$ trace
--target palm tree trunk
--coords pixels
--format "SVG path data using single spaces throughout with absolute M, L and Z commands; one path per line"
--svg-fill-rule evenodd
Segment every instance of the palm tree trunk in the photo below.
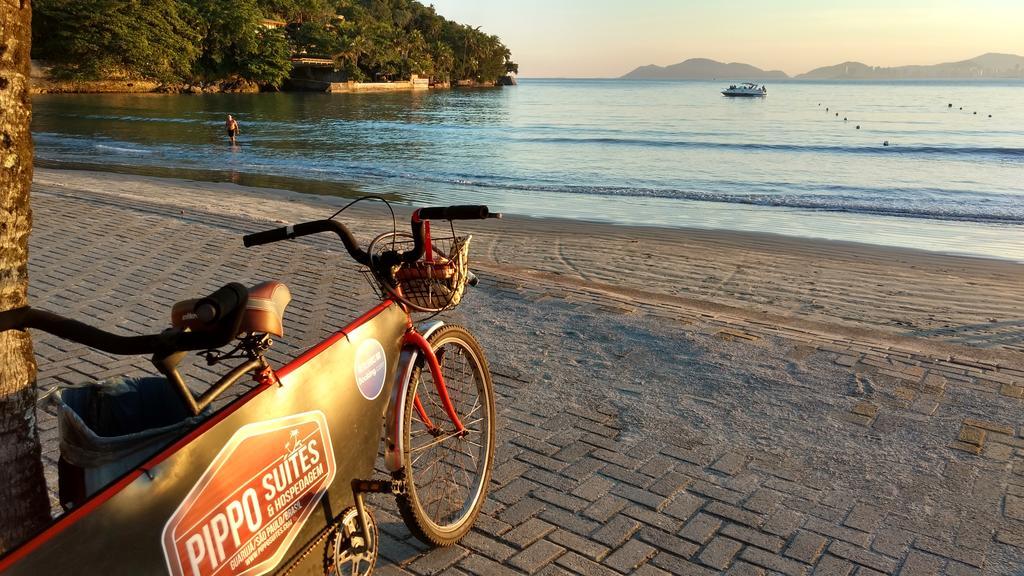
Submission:
M 31 105 L 28 91 L 30 74 L 31 9 L 29 0 L 0 0 L 0 144 L 0 309 L 6 310 L 27 305 L 28 282 L 28 238 L 31 227 L 29 194 L 32 177 L 33 148 L 30 131 Z M 0 332 L 0 504 L 0 552 L 8 550 L 35 533 L 49 521 L 49 502 L 40 457 L 40 444 L 36 426 L 35 387 L 36 367 L 29 335 L 22 331 Z

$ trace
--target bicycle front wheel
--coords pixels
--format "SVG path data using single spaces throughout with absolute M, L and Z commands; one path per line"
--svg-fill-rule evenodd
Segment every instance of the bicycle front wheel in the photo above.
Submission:
M 494 457 L 495 441 L 495 410 L 493 386 L 486 359 L 478 342 L 464 327 L 448 324 L 427 338 L 438 360 L 449 397 L 466 431 L 460 435 L 444 410 L 429 369 L 423 361 L 413 370 L 404 408 L 404 446 L 403 469 L 396 474 L 406 480 L 406 491 L 397 498 L 399 510 L 410 531 L 423 542 L 436 546 L 447 546 L 455 543 L 470 530 L 485 500 Z

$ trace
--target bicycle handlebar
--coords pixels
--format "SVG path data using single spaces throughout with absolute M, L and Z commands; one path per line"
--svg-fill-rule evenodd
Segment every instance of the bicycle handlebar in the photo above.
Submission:
M 485 205 L 455 205 L 457 206 L 439 207 L 431 207 L 421 208 L 415 211 L 413 217 L 413 221 L 419 220 L 462 220 L 475 219 L 498 218 L 503 216 L 499 213 L 490 213 L 489 208 Z
M 359 247 L 357 242 L 348 229 L 340 222 L 333 220 L 317 220 L 259 232 L 243 236 L 243 246 L 248 247 L 266 244 L 288 239 L 325 232 L 335 232 L 339 237 L 349 253 L 357 262 L 368 266 L 370 262 L 369 255 Z
M 219 289 L 212 294 L 199 300 L 194 306 L 193 310 L 201 322 L 211 324 L 220 320 L 228 315 L 239 306 L 244 306 L 248 298 L 248 290 L 239 283 L 231 283 Z
M 486 205 L 462 205 L 458 206 L 420 208 L 413 212 L 411 223 L 414 245 L 411 250 L 400 253 L 389 252 L 382 254 L 376 263 L 371 263 L 370 255 L 360 247 L 346 226 L 340 222 L 330 219 L 307 222 L 254 233 L 243 236 L 243 246 L 251 247 L 323 232 L 333 232 L 337 234 L 351 256 L 359 263 L 369 267 L 375 264 L 385 269 L 403 262 L 412 264 L 423 256 L 425 249 L 423 221 L 434 219 L 458 220 L 467 219 L 501 218 L 501 213 L 491 213 Z
M 215 308 L 209 322 L 211 330 L 187 332 L 176 329 L 169 329 L 157 334 L 133 336 L 118 335 L 46 310 L 36 309 L 27 306 L 0 313 L 0 331 L 32 328 L 42 330 L 66 340 L 83 344 L 95 349 L 117 355 L 140 355 L 149 354 L 164 355 L 185 351 L 213 349 L 226 345 L 238 334 L 248 294 L 244 286 L 233 282 L 198 303 L 195 309 L 197 315 L 209 314 L 204 307 Z M 219 302 L 220 308 L 216 308 L 211 302 Z

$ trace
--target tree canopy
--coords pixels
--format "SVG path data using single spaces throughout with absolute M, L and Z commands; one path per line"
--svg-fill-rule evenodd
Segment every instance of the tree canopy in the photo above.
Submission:
M 237 78 L 276 88 L 289 76 L 292 56 L 330 58 L 351 80 L 388 80 L 408 78 L 412 73 L 442 81 L 492 82 L 519 67 L 510 60 L 510 51 L 497 36 L 443 18 L 431 7 L 412 0 L 34 0 L 33 56 L 49 61 L 58 75 L 79 78 L 102 78 L 114 75 L 201 84 Z

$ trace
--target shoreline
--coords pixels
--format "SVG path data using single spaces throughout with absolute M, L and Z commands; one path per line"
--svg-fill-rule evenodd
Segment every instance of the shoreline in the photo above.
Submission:
M 666 299 L 712 310 L 718 307 L 780 322 L 834 326 L 843 330 L 867 330 L 901 338 L 914 338 L 1024 353 L 1021 320 L 1024 316 L 1024 265 L 1007 260 L 943 254 L 914 249 L 784 236 L 769 233 L 634 226 L 564 219 L 511 216 L 499 221 L 459 223 L 459 229 L 474 233 L 475 265 L 492 272 L 549 282 L 556 291 L 581 286 L 649 300 Z M 143 203 L 187 218 L 190 213 L 239 215 L 253 221 L 252 232 L 267 223 L 282 224 L 327 217 L 350 199 L 239 185 L 106 173 L 38 168 L 32 193 L 67 195 L 117 205 Z M 372 231 L 391 227 L 385 208 L 358 204 L 341 217 L 365 240 Z M 408 206 L 394 206 L 400 221 L 411 212 Z
M 358 184 L 333 181 L 322 181 L 284 176 L 199 169 L 166 168 L 155 166 L 114 165 L 102 168 L 85 163 L 36 160 L 37 169 L 98 174 L 114 174 L 130 177 L 181 180 L 214 184 L 234 184 L 244 189 L 277 195 L 284 192 L 299 198 L 340 198 L 348 201 L 371 194 L 409 208 L 410 204 L 398 194 L 387 192 L 368 193 L 360 190 Z M 660 223 L 642 224 L 595 219 L 584 216 L 566 216 L 507 214 L 512 217 L 541 222 L 552 221 L 628 229 L 633 228 L 655 231 L 682 231 L 686 233 L 696 233 L 750 235 L 754 238 L 767 238 L 790 239 L 843 244 L 859 247 L 946 256 L 954 258 L 970 258 L 1024 264 L 1024 257 L 1005 256 L 960 250 L 926 249 L 889 243 L 873 243 L 841 238 L 831 238 L 813 235 L 728 228 L 692 226 L 689 222 L 681 224 L 664 224 Z M 922 219 L 925 224 L 948 222 L 955 225 L 984 223 L 954 220 L 949 221 Z M 845 215 L 847 213 L 825 211 L 814 215 L 826 218 Z M 881 214 L 865 214 L 865 216 L 881 218 L 883 222 L 892 216 Z M 717 209 L 726 211 L 729 207 L 711 203 Z M 791 210 L 787 208 L 765 207 L 766 210 Z M 1010 226 L 1003 223 L 992 223 L 996 226 Z

